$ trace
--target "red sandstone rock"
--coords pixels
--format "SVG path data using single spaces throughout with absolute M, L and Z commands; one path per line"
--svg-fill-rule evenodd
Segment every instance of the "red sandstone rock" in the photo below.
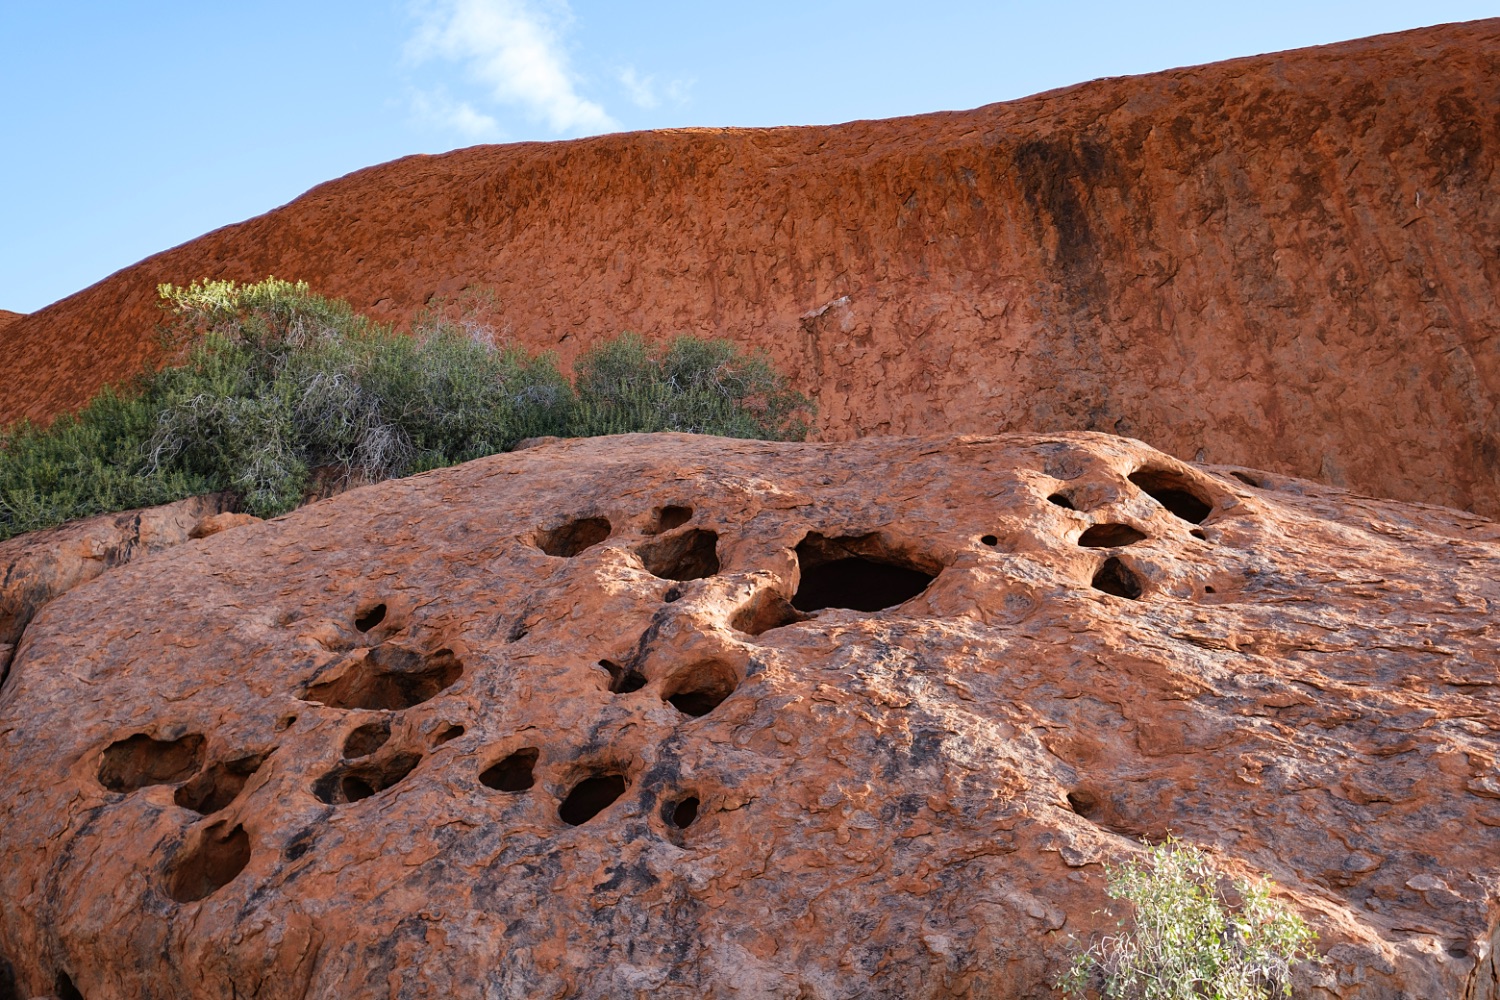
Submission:
M 668 435 L 557 442 L 364 489 L 126 564 L 53 600 L 31 620 L 0 696 L 0 949 L 26 998 L 53 991 L 91 999 L 352 997 L 1048 997 L 1075 944 L 1105 924 L 1102 864 L 1170 831 L 1207 848 L 1233 871 L 1267 871 L 1319 931 L 1328 964 L 1300 972 L 1299 997 L 1495 999 L 1500 841 L 1497 686 L 1500 525 L 1447 509 L 1375 500 L 1251 470 L 1186 466 L 1133 440 L 1073 434 L 790 445 Z
M 227 494 L 196 497 L 146 510 L 137 510 L 88 518 L 54 528 L 0 541 L 0 682 L 4 678 L 13 647 L 36 612 L 55 597 L 137 557 L 164 550 L 194 537 L 204 522 L 213 521 L 229 501 Z M 247 515 L 220 515 L 233 518 Z
M 262 519 L 249 514 L 233 512 L 224 512 L 203 517 L 191 530 L 188 536 L 193 539 L 201 539 L 234 528 L 260 523 Z
M 7 310 L 0 309 L 0 330 L 4 329 L 16 321 L 25 318 L 25 314 L 15 312 Z
M 813 128 L 670 131 L 499 146 L 402 159 L 322 185 L 285 207 L 163 253 L 10 326 L 0 380 L 0 420 L 51 417 L 140 366 L 156 348 L 157 282 L 298 277 L 381 318 L 404 322 L 433 297 L 493 290 L 500 332 L 568 359 L 589 342 L 621 332 L 715 334 L 762 347 L 820 403 L 823 436 L 1089 428 L 1132 435 L 1181 457 L 1278 469 L 1367 492 L 1500 514 L 1500 255 L 1500 198 L 1495 197 L 1500 123 L 1500 20 L 1484 20 L 1132 78 L 1107 79 L 973 111 Z

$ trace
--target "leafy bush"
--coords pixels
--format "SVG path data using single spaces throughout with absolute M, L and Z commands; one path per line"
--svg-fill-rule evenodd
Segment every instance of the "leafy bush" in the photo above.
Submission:
M 1090 988 L 1106 1000 L 1259 1000 L 1274 996 L 1291 997 L 1290 965 L 1297 960 L 1316 956 L 1310 949 L 1317 936 L 1299 916 L 1271 898 L 1268 882 L 1239 879 L 1229 882 L 1198 848 L 1172 840 L 1149 848 L 1146 858 L 1107 868 L 1109 897 L 1131 903 L 1135 922 L 1128 927 L 1121 921 L 1121 933 L 1101 939 L 1078 957 L 1058 985 L 1070 996 L 1083 997 Z M 1239 900 L 1238 906 L 1230 905 L 1231 894 Z
M 306 284 L 273 279 L 246 286 L 214 281 L 159 289 L 171 316 L 166 336 L 178 353 L 177 363 L 145 373 L 126 389 L 106 389 L 78 414 L 60 418 L 45 430 L 25 423 L 0 433 L 0 538 L 82 516 L 155 504 L 215 490 L 233 490 L 244 509 L 263 517 L 285 512 L 305 499 L 315 474 L 352 483 L 405 475 L 508 450 L 523 438 L 669 430 L 779 439 L 803 438 L 810 405 L 760 358 L 743 356 L 728 342 L 680 338 L 656 352 L 630 333 L 594 348 L 577 365 L 577 390 L 550 358 L 495 344 L 486 327 L 427 316 L 409 336 L 372 322 L 341 302 L 314 294 Z

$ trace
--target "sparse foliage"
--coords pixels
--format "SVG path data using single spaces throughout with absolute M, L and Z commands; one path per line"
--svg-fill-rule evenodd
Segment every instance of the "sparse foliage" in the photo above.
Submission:
M 1104 937 L 1079 955 L 1058 985 L 1071 998 L 1093 994 L 1105 1000 L 1257 1000 L 1291 996 L 1290 969 L 1295 961 L 1317 957 L 1311 948 L 1317 936 L 1299 916 L 1272 898 L 1269 882 L 1226 878 L 1203 851 L 1174 839 L 1150 848 L 1144 858 L 1107 869 L 1109 897 L 1131 904 L 1131 921 L 1121 921 L 1119 933 Z
M 212 281 L 159 289 L 170 316 L 165 334 L 177 351 L 175 363 L 146 373 L 125 389 L 107 389 L 76 415 L 62 417 L 46 429 L 24 424 L 0 432 L 0 538 L 81 516 L 154 504 L 214 490 L 233 490 L 244 509 L 264 517 L 290 510 L 306 497 L 313 475 L 368 482 L 432 469 L 508 450 L 524 437 L 677 430 L 745 437 L 802 438 L 811 406 L 760 358 L 744 356 L 727 342 L 680 338 L 656 352 L 632 334 L 599 345 L 579 362 L 576 390 L 551 357 L 497 344 L 487 327 L 430 314 L 408 336 L 370 321 L 342 302 L 316 295 L 307 285 L 273 279 L 249 285 Z

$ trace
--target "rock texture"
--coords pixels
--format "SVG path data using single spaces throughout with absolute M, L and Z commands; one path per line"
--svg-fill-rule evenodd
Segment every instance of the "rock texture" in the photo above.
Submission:
M 0 330 L 2 330 L 16 321 L 24 318 L 26 314 L 17 313 L 12 311 L 0 309 Z
M 48 602 L 76 586 L 139 557 L 161 551 L 190 539 L 255 520 L 244 514 L 223 513 L 232 500 L 225 493 L 192 498 L 146 510 L 131 511 L 88 518 L 54 528 L 0 541 L 0 684 L 4 679 L 13 651 L 34 614 Z
M 494 293 L 496 327 L 520 342 L 571 357 L 590 341 L 628 329 L 655 336 L 695 331 L 762 347 L 820 403 L 823 436 L 1091 428 L 1138 437 L 1180 457 L 1277 469 L 1370 493 L 1500 514 L 1500 197 L 1500 20 L 1488 20 L 1133 78 L 1104 80 L 973 111 L 813 128 L 669 131 L 473 149 L 394 161 L 321 186 L 287 206 L 152 258 L 10 326 L 0 380 L 0 421 L 57 414 L 144 362 L 156 347 L 157 282 L 297 276 L 382 318 L 404 322 L 432 298 Z
M 1379 501 L 1261 472 L 1185 465 L 1140 443 L 1094 433 L 792 445 L 653 435 L 554 443 L 344 494 L 277 519 L 185 543 L 71 589 L 32 619 L 0 696 L 0 948 L 15 994 L 123 998 L 486 997 L 1043 998 L 1077 944 L 1105 923 L 1102 864 L 1170 831 L 1211 850 L 1232 871 L 1268 871 L 1319 931 L 1327 963 L 1301 970 L 1300 997 L 1495 999 L 1500 877 L 1499 677 L 1500 525 L 1447 509 Z

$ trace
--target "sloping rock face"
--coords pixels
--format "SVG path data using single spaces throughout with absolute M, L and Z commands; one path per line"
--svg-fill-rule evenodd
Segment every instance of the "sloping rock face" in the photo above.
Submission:
M 17 320 L 24 318 L 25 314 L 17 313 L 12 311 L 0 309 L 0 329 L 4 329 Z
M 143 363 L 156 348 L 157 282 L 298 277 L 379 317 L 405 322 L 433 298 L 493 293 L 495 328 L 522 343 L 572 358 L 584 345 L 621 332 L 719 334 L 764 349 L 818 401 L 827 440 L 876 434 L 1086 429 L 1128 434 L 1182 457 L 1275 469 L 1375 494 L 1500 514 L 1500 254 L 1500 199 L 1495 196 L 1500 124 L 1500 20 L 1487 20 L 1132 78 L 1104 80 L 973 111 L 829 127 L 636 133 L 561 143 L 491 146 L 396 161 L 320 186 L 286 207 L 151 258 L 10 327 L 0 386 L 0 420 L 51 417 Z
M 1319 931 L 1327 963 L 1298 973 L 1305 997 L 1494 997 L 1500 842 L 1497 686 L 1500 525 L 1449 510 L 1373 500 L 1256 471 L 1188 466 L 1135 441 L 1094 434 L 775 444 L 665 435 L 553 443 L 351 493 L 132 562 L 53 600 L 30 623 L 0 698 L 0 944 L 15 994 L 116 998 L 488 997 L 1045 997 L 1079 942 L 1106 923 L 1103 866 L 1170 832 L 1211 850 L 1230 871 L 1268 871 Z
M 249 515 L 224 513 L 232 501 L 226 493 L 191 498 L 155 508 L 103 515 L 0 541 L 0 684 L 4 679 L 15 647 L 34 614 L 48 602 L 78 585 L 141 556 L 157 552 L 210 532 L 220 524 L 239 523 Z

